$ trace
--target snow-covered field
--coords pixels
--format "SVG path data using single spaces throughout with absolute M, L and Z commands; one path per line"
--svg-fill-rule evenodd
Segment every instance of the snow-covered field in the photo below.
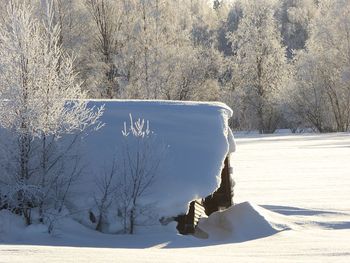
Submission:
M 350 134 L 328 134 L 324 135 L 298 135 L 254 136 L 237 138 L 237 151 L 234 156 L 236 188 L 235 201 L 237 205 L 226 211 L 214 214 L 200 223 L 200 228 L 210 235 L 208 239 L 197 239 L 189 236 L 183 237 L 174 233 L 170 226 L 155 232 L 146 232 L 131 236 L 120 236 L 98 234 L 70 221 L 62 222 L 62 228 L 58 235 L 50 238 L 38 228 L 24 229 L 16 239 L 10 240 L 1 235 L 15 220 L 5 216 L 9 220 L 0 226 L 0 262 L 185 262 L 332 262 L 350 262 Z

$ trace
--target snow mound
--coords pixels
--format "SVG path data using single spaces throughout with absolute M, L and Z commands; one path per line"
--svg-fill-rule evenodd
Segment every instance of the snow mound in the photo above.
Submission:
M 226 210 L 217 212 L 214 213 L 207 218 L 201 219 L 198 226 L 201 230 L 208 234 L 208 238 L 213 241 L 228 240 L 228 239 L 232 242 L 243 242 L 273 235 L 281 231 L 291 229 L 289 221 L 284 216 L 274 213 L 259 206 L 248 202 L 244 202 L 233 206 Z

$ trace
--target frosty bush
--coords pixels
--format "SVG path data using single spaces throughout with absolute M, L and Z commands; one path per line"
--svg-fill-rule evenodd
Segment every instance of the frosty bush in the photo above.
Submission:
M 137 218 L 142 214 L 142 207 L 144 204 L 142 199 L 150 189 L 156 179 L 158 174 L 158 170 L 164 151 L 164 147 L 156 142 L 155 135 L 151 130 L 148 121 L 141 119 L 134 121 L 132 116 L 130 113 L 130 126 L 128 127 L 125 121 L 124 124 L 124 128 L 122 132 L 124 143 L 122 146 L 122 153 L 121 176 L 120 190 L 118 194 L 119 200 L 120 214 L 124 222 L 124 230 L 131 234 L 133 233 Z
M 150 128 L 149 120 L 140 119 L 134 120 L 130 113 L 130 125 L 125 122 L 122 132 L 122 143 L 116 156 L 113 160 L 110 170 L 105 172 L 101 178 L 97 178 L 98 192 L 95 196 L 95 201 L 98 212 L 96 223 L 96 230 L 101 231 L 108 218 L 111 213 L 111 208 L 116 208 L 118 217 L 121 221 L 123 233 L 133 234 L 136 225 L 149 223 L 154 216 L 153 209 L 155 205 L 149 203 L 145 200 L 146 194 L 151 194 L 153 185 L 159 175 L 159 168 L 166 149 L 164 144 L 160 143 L 155 133 Z

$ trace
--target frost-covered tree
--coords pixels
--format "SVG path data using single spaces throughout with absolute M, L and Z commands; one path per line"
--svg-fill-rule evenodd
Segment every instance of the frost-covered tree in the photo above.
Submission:
M 17 199 L 17 207 L 24 216 L 28 225 L 31 223 L 30 211 L 32 207 L 42 206 L 44 193 L 49 190 L 47 174 L 57 160 L 49 162 L 48 149 L 52 145 L 47 143 L 49 138 L 56 140 L 65 134 L 70 134 L 83 131 L 88 127 L 96 124 L 104 109 L 91 109 L 84 100 L 86 93 L 82 91 L 73 66 L 73 58 L 64 52 L 60 43 L 60 27 L 53 23 L 52 5 L 48 6 L 46 20 L 38 20 L 34 15 L 34 10 L 28 1 L 11 1 L 6 5 L 7 13 L 0 28 L 0 124 L 16 141 L 18 150 L 13 161 L 16 162 L 15 168 L 7 182 L 14 185 L 10 186 L 14 194 L 13 200 Z M 40 158 L 40 169 L 34 165 L 35 158 Z
M 298 114 L 320 132 L 339 131 L 345 131 L 349 130 L 350 122 L 350 47 L 350 2 L 345 0 L 330 1 L 327 0 L 320 2 L 318 11 L 310 29 L 310 37 L 306 45 L 306 50 L 299 53 L 295 62 L 297 73 L 297 85 L 294 91 L 294 99 L 291 105 Z
M 213 23 L 217 20 L 213 11 L 208 4 L 201 8 L 197 5 L 192 5 L 186 0 L 163 1 L 159 0 L 135 1 L 121 1 L 96 0 L 85 2 L 91 16 L 93 29 L 95 33 L 95 38 L 89 62 L 88 86 L 94 96 L 113 98 L 162 99 L 175 99 L 186 100 L 200 98 L 211 100 L 219 97 L 219 92 L 216 93 L 218 85 L 215 81 L 220 67 L 216 61 L 221 59 L 221 55 L 212 47 L 204 43 L 211 43 L 212 39 L 205 39 L 213 30 L 206 25 L 214 26 L 209 22 L 201 28 L 199 24 L 210 18 Z M 193 30 L 195 20 L 198 30 Z M 210 88 L 214 86 L 214 91 Z
M 240 1 L 235 1 L 229 9 L 229 11 L 226 17 L 226 21 L 219 26 L 218 31 L 218 49 L 222 52 L 227 56 L 231 56 L 234 52 L 231 45 L 230 46 L 230 42 L 227 41 L 227 35 L 237 30 L 239 22 L 243 14 L 242 13 L 242 5 Z
M 183 1 L 179 0 L 175 1 L 169 1 L 149 0 L 130 4 L 131 9 L 126 13 L 129 20 L 126 37 L 130 40 L 122 52 L 129 56 L 121 59 L 120 57 L 116 60 L 126 65 L 120 68 L 127 68 L 125 92 L 125 97 L 149 99 L 181 99 L 179 95 L 181 88 L 181 82 L 184 78 L 187 86 L 187 76 L 182 73 L 190 73 L 184 69 L 190 64 L 194 54 L 190 38 L 190 32 L 185 24 L 187 23 L 181 13 L 184 7 L 180 5 Z
M 262 133 L 266 133 L 273 132 L 277 127 L 281 114 L 279 107 L 279 92 L 283 89 L 287 82 L 288 66 L 286 60 L 286 52 L 281 43 L 281 39 L 274 13 L 275 8 L 271 1 L 261 1 L 255 0 L 248 3 L 242 4 L 243 14 L 237 30 L 230 34 L 228 38 L 232 43 L 232 48 L 235 52 L 232 57 L 233 79 L 232 84 L 234 93 L 239 94 L 242 102 L 240 109 L 243 111 L 241 115 L 252 115 L 251 120 L 258 122 L 256 128 Z
M 309 27 L 312 20 L 315 15 L 317 7 L 316 1 L 312 0 L 281 0 L 280 3 L 280 7 L 278 11 L 278 15 L 280 26 L 281 31 L 283 39 L 283 43 L 287 48 L 287 53 L 288 57 L 292 57 L 296 50 L 300 50 L 305 48 L 305 44 L 309 36 Z
M 85 4 L 90 14 L 92 21 L 91 26 L 95 33 L 92 37 L 94 38 L 92 63 L 93 68 L 93 78 L 89 79 L 95 87 L 93 92 L 94 96 L 98 95 L 107 98 L 112 98 L 118 96 L 120 87 L 118 80 L 118 69 L 114 62 L 115 56 L 117 56 L 120 48 L 124 43 L 121 37 L 122 32 L 121 31 L 125 21 L 123 21 L 124 9 L 123 5 L 121 1 L 99 0 L 86 0 Z
M 46 19 L 48 6 L 52 9 L 54 24 L 58 25 L 60 29 L 60 35 L 59 42 L 64 51 L 75 56 L 74 65 L 77 70 L 80 73 L 78 77 L 82 80 L 84 89 L 85 89 L 87 76 L 86 73 L 88 65 L 87 61 L 91 50 L 93 40 L 94 32 L 92 32 L 89 18 L 89 14 L 86 9 L 84 4 L 85 0 L 42 0 L 38 1 L 32 1 L 38 19 Z

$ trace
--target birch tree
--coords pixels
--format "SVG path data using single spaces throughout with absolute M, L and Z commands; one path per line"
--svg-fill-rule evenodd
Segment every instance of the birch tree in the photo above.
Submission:
M 31 208 L 38 206 L 42 203 L 41 197 L 47 180 L 46 176 L 48 172 L 47 140 L 50 136 L 56 140 L 66 134 L 71 134 L 82 131 L 90 127 L 98 124 L 98 120 L 103 112 L 103 108 L 96 109 L 90 108 L 84 100 L 86 93 L 82 91 L 73 66 L 73 58 L 63 52 L 60 42 L 60 26 L 53 24 L 53 11 L 49 5 L 46 21 L 35 19 L 33 7 L 27 2 L 10 1 L 6 7 L 7 11 L 6 18 L 1 26 L 0 33 L 0 125 L 16 138 L 18 150 L 16 156 L 17 166 L 8 183 L 15 184 L 14 199 L 18 201 L 17 205 L 26 220 L 27 225 L 31 223 L 31 218 L 30 214 Z M 33 161 L 39 154 L 41 161 L 40 170 L 32 165 Z M 42 141 L 40 149 L 33 147 L 37 141 Z M 33 193 L 34 190 L 41 195 Z
M 234 92 L 238 92 L 243 96 L 244 104 L 241 109 L 245 110 L 244 115 L 249 114 L 255 119 L 257 123 L 256 127 L 260 133 L 266 133 L 273 132 L 277 127 L 281 114 L 278 105 L 279 93 L 286 83 L 288 79 L 288 66 L 286 60 L 286 51 L 281 42 L 281 38 L 274 15 L 275 6 L 269 1 L 261 1 L 255 0 L 248 3 L 243 4 L 243 16 L 236 31 L 229 35 L 228 39 L 232 44 L 232 48 L 236 53 L 232 56 L 233 78 L 232 86 Z

